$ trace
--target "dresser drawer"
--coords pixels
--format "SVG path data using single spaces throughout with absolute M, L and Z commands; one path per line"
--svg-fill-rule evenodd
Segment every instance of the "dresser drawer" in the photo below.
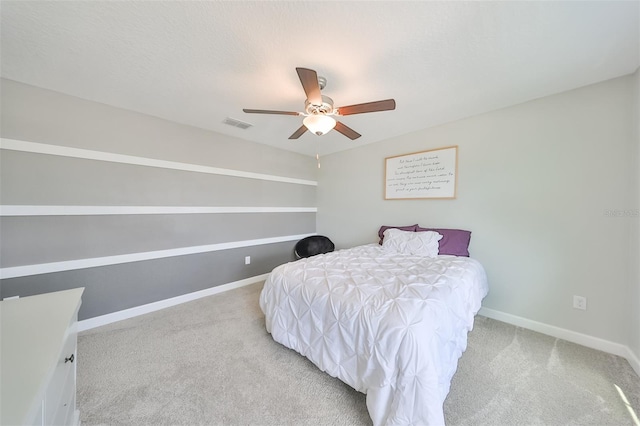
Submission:
M 47 424 L 56 425 L 66 425 L 73 424 L 73 417 L 75 410 L 75 380 L 73 372 L 69 370 L 69 374 L 66 381 L 63 385 L 63 387 L 60 391 L 62 397 L 57 407 L 52 407 L 55 412 L 53 416 L 52 422 Z
M 51 380 L 46 391 L 44 414 L 45 425 L 55 425 L 66 424 L 64 420 L 68 409 L 75 410 L 75 400 L 72 401 L 72 397 L 75 393 L 76 359 L 77 335 L 75 331 L 75 317 L 74 322 L 70 327 L 70 331 L 65 340 L 62 351 L 59 357 Z

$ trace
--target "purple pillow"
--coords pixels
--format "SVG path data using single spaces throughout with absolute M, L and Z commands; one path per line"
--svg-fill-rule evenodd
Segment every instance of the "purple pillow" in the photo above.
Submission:
M 466 230 L 450 229 L 426 228 L 422 228 L 418 226 L 415 232 L 432 231 L 437 232 L 444 236 L 439 242 L 439 254 L 444 255 L 452 255 L 469 257 L 468 247 L 470 242 L 471 232 Z
M 378 232 L 379 240 L 379 244 L 382 245 L 384 237 L 383 232 L 384 234 L 384 231 L 390 228 L 399 229 L 399 230 L 415 232 L 418 228 L 418 224 L 414 224 L 416 225 L 404 226 L 381 226 Z

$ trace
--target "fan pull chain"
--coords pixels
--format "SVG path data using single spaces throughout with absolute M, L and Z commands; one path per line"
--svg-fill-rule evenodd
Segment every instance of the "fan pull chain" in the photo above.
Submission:
M 316 154 L 317 166 L 319 170 L 321 167 L 320 161 L 319 158 L 319 154 Z

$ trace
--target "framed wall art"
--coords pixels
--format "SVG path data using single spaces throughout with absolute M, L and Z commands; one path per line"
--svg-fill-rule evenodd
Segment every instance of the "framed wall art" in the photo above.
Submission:
M 404 199 L 451 199 L 456 197 L 457 163 L 457 146 L 447 147 L 385 158 L 385 200 Z

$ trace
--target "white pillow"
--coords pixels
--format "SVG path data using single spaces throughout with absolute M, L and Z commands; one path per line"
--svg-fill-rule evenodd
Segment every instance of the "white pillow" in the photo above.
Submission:
M 416 255 L 435 258 L 438 254 L 439 250 L 439 241 L 444 237 L 440 234 L 432 231 L 420 232 L 405 231 L 393 228 L 390 228 L 384 231 L 384 237 L 382 246 L 385 250 L 399 253 Z

